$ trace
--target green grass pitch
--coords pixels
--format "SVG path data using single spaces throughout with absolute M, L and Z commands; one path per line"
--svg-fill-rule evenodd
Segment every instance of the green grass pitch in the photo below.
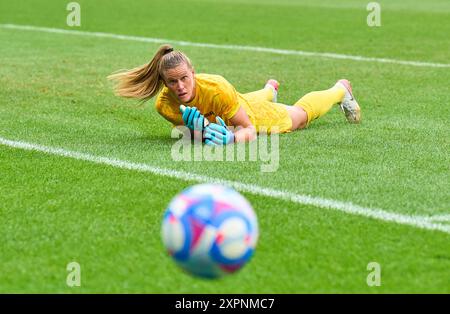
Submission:
M 450 67 L 419 66 L 363 61 L 174 45 L 189 55 L 197 72 L 222 74 L 242 93 L 261 88 L 269 77 L 281 81 L 279 101 L 290 105 L 307 92 L 327 88 L 343 77 L 350 79 L 363 113 L 363 124 L 349 125 L 337 107 L 307 129 L 280 136 L 280 159 L 278 171 L 270 173 L 259 172 L 262 162 L 174 162 L 171 158 L 171 126 L 155 112 L 153 100 L 143 104 L 115 97 L 106 76 L 115 70 L 139 65 L 149 61 L 159 44 L 153 43 L 23 30 L 0 27 L 0 138 L 36 144 L 197 174 L 354 204 L 367 208 L 379 208 L 395 214 L 419 216 L 449 215 L 450 211 Z M 215 281 L 196 279 L 182 272 L 165 252 L 160 237 L 162 215 L 171 198 L 192 182 L 34 151 L 0 145 L 0 292 L 27 293 L 89 293 L 93 292 L 134 293 L 336 293 L 450 292 L 450 234 L 258 195 L 243 193 L 253 205 L 259 219 L 260 236 L 255 255 L 247 266 L 234 275 Z M 242 45 L 444 64 L 450 64 L 450 3 L 446 0 L 418 1 L 381 1 L 381 27 L 369 27 L 366 22 L 368 1 L 221 0 L 79 1 L 81 8 L 81 27 L 68 27 L 66 23 L 68 1 L 38 1 L 0 1 L 0 24 L 28 25 L 89 32 L 99 32 L 222 45 Z M 74 260 L 81 265 L 81 287 L 68 287 L 66 265 Z M 369 287 L 366 282 L 370 261 L 381 264 L 381 286 Z M 448 228 L 448 220 L 439 223 Z

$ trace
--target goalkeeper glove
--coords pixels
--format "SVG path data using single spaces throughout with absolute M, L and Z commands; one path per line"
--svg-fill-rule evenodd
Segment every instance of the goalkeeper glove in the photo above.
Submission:
M 233 131 L 229 130 L 225 123 L 220 117 L 216 117 L 217 123 L 210 123 L 205 129 L 204 136 L 206 145 L 216 145 L 216 146 L 229 144 L 235 142 L 235 137 Z
M 180 110 L 182 113 L 182 118 L 185 125 L 187 127 L 191 130 L 200 131 L 204 131 L 205 119 L 204 117 L 196 107 L 186 107 L 182 105 L 180 106 Z

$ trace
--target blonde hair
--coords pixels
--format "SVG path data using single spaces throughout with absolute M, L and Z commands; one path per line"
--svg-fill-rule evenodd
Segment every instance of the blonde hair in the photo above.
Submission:
M 116 82 L 114 89 L 117 96 L 140 99 L 144 101 L 153 98 L 160 90 L 164 83 L 164 70 L 172 69 L 182 64 L 187 64 L 190 69 L 192 69 L 192 64 L 188 57 L 182 52 L 173 50 L 172 46 L 166 44 L 161 46 L 160 46 L 156 53 L 150 62 L 148 63 L 130 70 L 122 70 L 116 73 L 109 75 L 108 79 Z

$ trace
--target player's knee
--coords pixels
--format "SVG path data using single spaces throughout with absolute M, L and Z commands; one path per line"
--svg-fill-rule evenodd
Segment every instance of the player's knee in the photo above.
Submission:
M 295 130 L 304 128 L 307 126 L 308 118 L 307 113 L 301 108 L 296 106 L 292 106 L 289 108 L 289 112 L 292 122 L 292 130 Z

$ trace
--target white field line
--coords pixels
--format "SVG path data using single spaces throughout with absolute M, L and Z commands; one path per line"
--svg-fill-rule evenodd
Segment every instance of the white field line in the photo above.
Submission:
M 53 155 L 71 158 L 124 169 L 150 173 L 161 176 L 187 181 L 215 183 L 230 186 L 240 191 L 256 195 L 279 199 L 303 205 L 308 205 L 326 209 L 336 210 L 344 213 L 358 215 L 383 221 L 407 225 L 424 229 L 441 231 L 450 234 L 450 226 L 444 225 L 430 221 L 430 217 L 408 215 L 404 215 L 386 211 L 381 209 L 367 208 L 350 203 L 306 195 L 298 194 L 292 192 L 262 187 L 255 185 L 234 181 L 225 180 L 186 172 L 161 168 L 141 163 L 137 163 L 106 157 L 92 155 L 84 153 L 19 141 L 13 141 L 0 137 L 0 144 L 10 147 L 15 148 L 40 152 Z
M 450 214 L 445 214 L 441 215 L 435 215 L 427 217 L 423 217 L 428 221 L 437 222 L 450 222 Z
M 313 52 L 297 50 L 292 50 L 253 46 L 216 44 L 182 41 L 168 39 L 145 37 L 124 35 L 109 33 L 72 30 L 32 26 L 28 25 L 0 24 L 0 28 L 42 32 L 72 35 L 97 37 L 106 38 L 110 38 L 129 41 L 133 41 L 164 44 L 162 43 L 167 43 L 180 46 L 184 46 L 219 49 L 246 51 L 286 55 L 294 55 L 306 57 L 311 57 L 339 59 L 368 62 L 383 63 L 387 63 L 412 66 L 421 67 L 444 68 L 449 68 L 450 64 L 444 63 L 438 63 L 415 61 L 399 60 L 395 59 L 367 57 L 361 56 L 321 52 Z

